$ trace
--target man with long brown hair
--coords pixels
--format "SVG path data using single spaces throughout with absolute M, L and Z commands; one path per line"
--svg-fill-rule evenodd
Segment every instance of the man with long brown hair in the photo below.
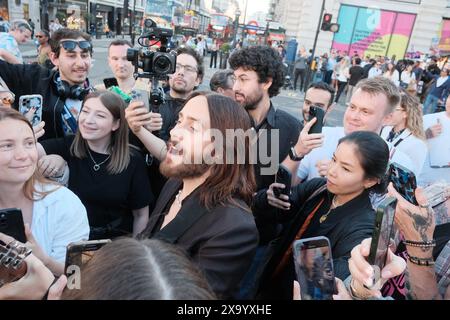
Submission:
M 166 156 L 160 166 L 161 173 L 169 179 L 162 190 L 148 224 L 140 236 L 162 239 L 176 244 L 185 249 L 204 273 L 212 288 L 219 297 L 225 299 L 235 297 L 241 280 L 251 263 L 258 243 L 258 232 L 249 207 L 255 187 L 255 179 L 252 165 L 249 160 L 249 141 L 240 139 L 219 139 L 229 135 L 230 131 L 246 131 L 250 129 L 250 120 L 244 110 L 230 98 L 218 94 L 198 92 L 191 96 L 181 111 L 176 126 L 171 130 Z M 145 136 L 150 132 L 142 128 L 132 128 L 142 141 L 146 141 Z

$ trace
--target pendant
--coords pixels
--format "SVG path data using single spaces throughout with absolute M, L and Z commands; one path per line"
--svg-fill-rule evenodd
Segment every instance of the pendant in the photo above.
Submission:
M 321 216 L 319 222 L 322 223 L 327 219 L 328 215 L 329 214 L 324 214 L 326 215 Z
M 97 172 L 100 168 L 101 167 L 97 164 L 96 163 L 93 167 L 94 171 L 96 171 Z

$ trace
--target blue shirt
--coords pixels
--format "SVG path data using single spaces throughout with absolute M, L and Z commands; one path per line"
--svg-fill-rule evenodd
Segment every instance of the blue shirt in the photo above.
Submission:
M 0 32 L 0 49 L 4 49 L 19 59 L 20 63 L 23 63 L 23 60 L 21 52 L 20 52 L 18 44 L 14 37 L 8 33 L 4 32 Z

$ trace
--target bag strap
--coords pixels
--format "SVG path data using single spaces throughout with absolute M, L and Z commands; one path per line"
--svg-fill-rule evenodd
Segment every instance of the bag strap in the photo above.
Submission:
M 303 224 L 295 236 L 295 240 L 301 239 L 301 238 L 308 227 L 312 219 L 325 200 L 324 196 L 310 213 L 307 217 Z M 274 275 L 275 276 L 282 270 L 283 270 L 285 266 L 291 257 L 292 255 L 292 242 L 283 255 L 281 261 L 277 266 L 275 270 Z M 327 186 L 326 183 L 318 189 L 310 196 L 308 198 L 305 202 L 306 203 L 315 197 L 319 194 L 326 190 Z
M 184 210 L 181 208 L 175 219 L 170 223 L 168 224 L 162 229 L 155 234 L 153 238 L 156 238 L 173 244 L 177 242 L 179 238 L 199 220 L 205 215 L 209 212 L 205 207 L 198 208 L 197 210 L 192 210 L 192 208 L 189 208 L 188 203 L 185 206 Z

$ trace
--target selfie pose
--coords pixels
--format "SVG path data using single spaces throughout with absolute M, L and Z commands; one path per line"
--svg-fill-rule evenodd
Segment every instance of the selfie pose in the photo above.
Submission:
M 274 254 L 265 271 L 265 285 L 262 289 L 262 295 L 266 297 L 286 299 L 292 299 L 292 284 L 295 277 L 291 243 L 296 239 L 320 236 L 326 236 L 331 243 L 335 274 L 339 279 L 345 279 L 349 274 L 347 261 L 350 256 L 350 250 L 364 239 L 372 235 L 374 219 L 374 212 L 370 200 L 369 193 L 384 193 L 386 189 L 386 173 L 389 157 L 388 145 L 376 134 L 369 132 L 359 131 L 350 134 L 341 139 L 328 170 L 327 178 L 317 178 L 293 187 L 289 196 L 281 194 L 279 198 L 275 196 L 274 189 L 279 188 L 283 190 L 284 184 L 274 183 L 267 189 L 260 191 L 255 198 L 255 206 L 272 212 L 280 222 L 284 222 L 280 238 Z M 310 121 L 302 131 L 301 136 L 306 143 L 309 135 L 305 135 L 314 121 Z
M 26 245 L 33 250 L 33 254 L 39 258 L 54 274 L 62 274 L 64 266 L 67 245 L 71 242 L 87 239 L 89 234 L 88 222 L 85 208 L 76 195 L 66 188 L 44 179 L 37 170 L 38 154 L 35 137 L 31 125 L 25 117 L 13 109 L 5 108 L 0 108 L 0 209 L 13 208 L 18 208 L 22 211 L 23 222 L 29 226 L 25 228 Z M 19 228 L 24 226 L 11 225 L 11 227 Z
M 125 104 L 118 94 L 106 91 L 97 91 L 88 95 L 83 103 L 78 121 L 79 129 L 75 136 L 68 136 L 64 138 L 47 140 L 38 145 L 40 158 L 47 154 L 58 155 L 55 160 L 42 163 L 40 168 L 43 173 L 51 172 L 53 168 L 61 166 L 66 160 L 70 171 L 69 187 L 81 200 L 86 207 L 91 228 L 90 239 L 107 239 L 132 233 L 136 235 L 144 229 L 148 221 L 149 209 L 153 202 L 153 198 L 144 161 L 141 155 L 128 145 L 128 128 L 124 114 Z

